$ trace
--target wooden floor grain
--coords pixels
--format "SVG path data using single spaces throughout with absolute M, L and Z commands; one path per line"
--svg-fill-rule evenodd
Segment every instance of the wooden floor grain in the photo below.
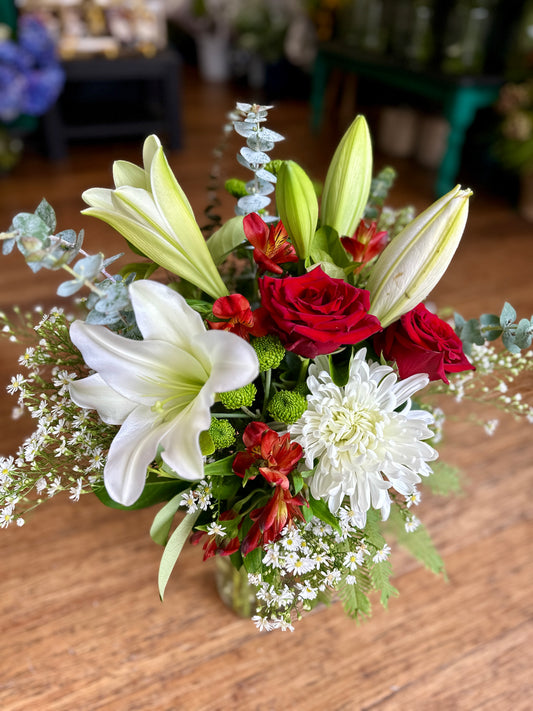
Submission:
M 371 622 L 358 626 L 347 620 L 338 605 L 316 611 L 297 624 L 294 634 L 258 633 L 250 622 L 236 618 L 220 602 L 214 588 L 212 563 L 202 563 L 199 550 L 185 548 L 162 605 L 158 599 L 156 582 L 160 551 L 147 535 L 154 511 L 116 513 L 88 497 L 77 504 L 59 498 L 40 508 L 21 529 L 0 530 L 0 708 L 6 711 L 171 711 L 358 711 L 373 709 L 431 711 L 526 711 L 533 707 L 530 666 L 533 609 L 531 553 L 532 427 L 505 419 L 492 439 L 459 421 L 450 423 L 444 456 L 465 471 L 465 496 L 444 500 L 426 495 L 419 513 L 439 545 L 448 570 L 448 583 L 424 570 L 401 552 L 395 555 L 396 584 L 401 593 L 386 612 L 377 606 Z M 472 201 L 470 222 L 455 261 L 432 296 L 439 305 L 451 304 L 467 317 L 498 308 L 506 298 L 526 317 L 532 313 L 533 230 L 502 199 L 479 191 Z M 103 225 L 79 214 L 83 189 L 111 185 L 110 163 L 117 157 L 140 161 L 140 141 L 72 147 L 66 164 L 51 165 L 31 151 L 10 178 L 0 180 L 0 229 L 6 229 L 14 213 L 34 209 L 43 195 L 55 206 L 61 228 L 86 228 L 90 249 L 104 249 L 107 256 L 121 249 L 121 242 Z M 205 205 L 205 186 L 224 113 L 232 107 L 236 92 L 216 86 L 203 86 L 192 77 L 185 88 L 185 148 L 169 158 L 198 215 Z M 288 137 L 272 157 L 293 157 L 321 180 L 339 132 L 336 122 L 318 137 L 310 134 L 306 104 L 284 100 L 272 114 L 271 127 Z M 18 254 L 1 258 L 0 309 L 16 303 L 53 305 L 58 274 L 32 276 Z M 412 202 L 419 209 L 430 202 L 433 174 L 401 161 L 401 176 L 390 200 L 397 205 Z M 14 453 L 29 424 L 10 421 L 11 397 L 0 397 L 1 453 Z M 3 343 L 0 353 L 0 382 L 2 387 L 17 370 L 15 347 Z M 237 173 L 232 157 L 240 144 L 232 143 L 223 164 L 222 175 Z M 468 415 L 468 408 L 453 406 L 457 415 Z

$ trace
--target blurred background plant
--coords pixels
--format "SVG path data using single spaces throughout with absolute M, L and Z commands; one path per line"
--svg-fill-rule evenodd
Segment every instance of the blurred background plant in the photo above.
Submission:
M 17 22 L 0 24 L 0 171 L 8 171 L 14 166 L 21 151 L 23 136 L 34 129 L 37 124 L 36 118 L 45 113 L 56 100 L 62 89 L 64 82 L 64 73 L 58 60 L 54 40 L 46 27 L 37 15 L 25 14 L 19 17 Z
M 533 78 L 525 81 L 514 83 L 507 83 L 502 87 L 496 108 L 502 117 L 498 138 L 495 145 L 495 152 L 498 159 L 505 168 L 517 173 L 528 173 L 533 172 Z

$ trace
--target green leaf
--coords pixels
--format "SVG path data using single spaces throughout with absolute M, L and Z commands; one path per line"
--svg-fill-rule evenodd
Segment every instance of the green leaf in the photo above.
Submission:
M 312 240 L 311 245 L 310 255 L 314 262 L 328 261 L 342 268 L 346 267 L 350 264 L 350 260 L 340 241 L 338 233 L 331 226 L 324 226 L 317 230 Z
M 502 330 L 499 317 L 494 314 L 484 314 L 480 316 L 481 332 L 484 338 L 489 341 L 496 340 L 502 334 Z
M 505 302 L 500 316 L 500 323 L 503 329 L 505 329 L 515 322 L 517 315 L 515 310 L 509 302 Z
M 342 603 L 345 613 L 350 617 L 356 619 L 361 619 L 370 616 L 371 610 L 371 603 L 368 596 L 359 584 L 351 585 L 344 582 L 339 585 L 338 591 L 339 597 Z
M 182 549 L 189 536 L 200 513 L 200 510 L 186 515 L 173 533 L 165 547 L 160 563 L 158 578 L 159 597 L 163 600 L 165 589 L 173 569 L 178 559 Z
M 462 492 L 460 477 L 460 470 L 440 460 L 438 460 L 432 463 L 433 474 L 423 480 L 424 485 L 428 487 L 433 494 L 444 496 L 452 494 L 458 495 Z
M 205 465 L 204 468 L 204 476 L 226 476 L 233 473 L 233 461 L 236 455 L 232 454 L 222 459 Z
M 253 549 L 250 553 L 243 558 L 243 563 L 248 573 L 255 574 L 260 572 L 262 568 L 263 549 L 260 547 Z
M 221 264 L 224 260 L 236 247 L 244 242 L 246 238 L 244 233 L 242 216 L 237 216 L 229 220 L 208 239 L 206 243 L 212 258 L 215 264 Z
M 326 503 L 321 499 L 315 499 L 311 496 L 309 496 L 309 506 L 312 511 L 313 515 L 331 526 L 336 530 L 340 532 L 340 526 L 336 517 L 330 511 Z
M 24 235 L 31 236 L 37 238 L 44 243 L 51 233 L 47 224 L 38 215 L 29 213 L 19 213 L 14 217 L 13 222 L 14 228 Z
M 238 477 L 234 475 L 223 477 L 223 476 L 214 478 L 211 482 L 212 490 L 214 498 L 218 500 L 230 500 L 235 496 L 241 487 L 243 481 Z
M 179 508 L 182 496 L 182 492 L 180 492 L 169 501 L 159 510 L 154 519 L 150 531 L 150 535 L 154 542 L 164 546 L 167 543 L 170 530 L 174 517 Z
M 516 345 L 521 349 L 525 349 L 530 347 L 532 340 L 533 326 L 528 319 L 524 318 L 525 319 L 521 319 L 517 326 L 514 339 Z
M 392 597 L 396 597 L 399 595 L 399 591 L 394 587 L 390 581 L 390 578 L 392 574 L 392 567 L 389 560 L 385 560 L 377 563 L 370 569 L 370 574 L 373 586 L 376 590 L 381 591 L 380 603 L 386 608 L 388 605 L 388 600 Z
M 299 493 L 303 487 L 304 481 L 304 480 L 300 473 L 294 471 L 292 474 L 292 480 L 293 484 L 294 492 L 295 495 Z
M 428 569 L 436 574 L 442 574 L 446 579 L 446 574 L 444 564 L 426 529 L 420 524 L 418 528 L 412 532 L 405 531 L 405 518 L 399 506 L 393 504 L 389 518 L 389 525 L 399 544 L 405 548 Z
M 125 278 L 134 273 L 137 279 L 148 279 L 160 267 L 153 262 L 147 261 L 145 262 L 138 262 L 130 263 L 121 268 L 119 272 L 120 275 Z
M 50 204 L 43 198 L 35 211 L 35 213 L 47 226 L 49 230 L 49 234 L 53 234 L 56 229 L 56 216 L 54 211 Z
M 94 488 L 94 492 L 97 497 L 102 503 L 111 508 L 122 510 L 138 510 L 167 501 L 190 486 L 190 482 L 186 482 L 182 480 L 172 479 L 151 478 L 149 477 L 139 499 L 130 506 L 125 506 L 114 501 L 109 495 L 104 486 L 99 486 Z

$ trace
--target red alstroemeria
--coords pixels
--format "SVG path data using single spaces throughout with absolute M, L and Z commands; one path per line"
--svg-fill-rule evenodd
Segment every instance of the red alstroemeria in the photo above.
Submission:
M 301 494 L 294 496 L 286 489 L 277 486 L 273 495 L 266 505 L 252 511 L 250 517 L 254 523 L 244 538 L 241 544 L 241 554 L 245 556 L 260 545 L 265 545 L 276 540 L 285 526 L 291 521 L 295 519 L 305 520 L 302 511 L 302 506 L 307 503 Z
M 250 213 L 244 217 L 243 226 L 246 238 L 254 248 L 253 257 L 261 273 L 267 271 L 282 275 L 283 270 L 279 265 L 285 263 L 298 261 L 298 257 L 292 245 L 288 240 L 287 233 L 281 221 L 269 227 L 256 213 Z
M 238 535 L 231 539 L 224 538 L 217 543 L 217 536 L 210 536 L 204 544 L 203 548 L 204 552 L 203 559 L 204 561 L 217 554 L 227 556 L 239 551 L 240 545 Z M 191 535 L 189 540 L 191 544 L 195 545 L 199 543 L 204 536 L 208 534 L 204 531 L 195 531 Z M 232 511 L 226 511 L 219 515 L 219 521 L 235 519 L 236 514 Z
M 218 330 L 225 330 L 236 334 L 248 341 L 251 334 L 258 337 L 266 335 L 267 329 L 264 323 L 264 319 L 261 308 L 253 312 L 247 299 L 243 296 L 239 294 L 233 294 L 228 296 L 218 298 L 213 305 L 213 315 L 221 321 L 208 321 L 210 328 Z
M 363 267 L 367 263 L 382 252 L 389 240 L 387 231 L 377 231 L 377 223 L 373 221 L 369 224 L 362 219 L 353 237 L 342 236 L 341 241 L 343 246 L 352 257 L 354 261 L 361 265 L 354 272 L 359 272 Z
M 303 455 L 302 445 L 291 441 L 288 432 L 281 436 L 264 423 L 258 422 L 252 422 L 246 428 L 243 434 L 243 442 L 246 447 L 245 451 L 236 453 L 233 463 L 233 472 L 243 478 L 250 467 L 256 466 L 259 472 L 268 482 L 285 490 L 289 488 L 289 483 L 288 475 L 294 468 Z

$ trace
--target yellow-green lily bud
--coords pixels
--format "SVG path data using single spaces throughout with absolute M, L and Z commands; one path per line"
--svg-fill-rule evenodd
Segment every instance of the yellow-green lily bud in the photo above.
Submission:
M 309 255 L 311 242 L 316 230 L 318 215 L 318 202 L 312 182 L 303 169 L 296 163 L 290 160 L 283 163 L 277 176 L 276 203 L 280 218 L 287 231 L 298 256 L 302 259 L 306 259 Z
M 370 292 L 370 312 L 379 319 L 384 328 L 409 311 L 426 298 L 445 272 L 458 246 L 464 230 L 468 214 L 469 199 L 472 194 L 471 190 L 462 190 L 459 185 L 434 203 L 412 221 L 392 240 L 379 257 L 372 271 L 366 287 Z
M 144 143 L 143 154 L 144 169 L 126 161 L 116 161 L 113 168 L 115 190 L 95 188 L 83 192 L 82 198 L 90 207 L 82 213 L 97 217 L 108 223 L 151 260 L 200 288 L 214 298 L 227 295 L 228 291 L 215 265 L 187 198 L 171 170 L 160 142 L 156 136 L 149 136 Z
M 372 146 L 367 122 L 363 116 L 357 116 L 344 135 L 335 152 L 327 172 L 321 203 L 321 225 L 327 225 L 334 228 L 340 236 L 352 236 L 360 223 L 369 196 L 372 177 Z

